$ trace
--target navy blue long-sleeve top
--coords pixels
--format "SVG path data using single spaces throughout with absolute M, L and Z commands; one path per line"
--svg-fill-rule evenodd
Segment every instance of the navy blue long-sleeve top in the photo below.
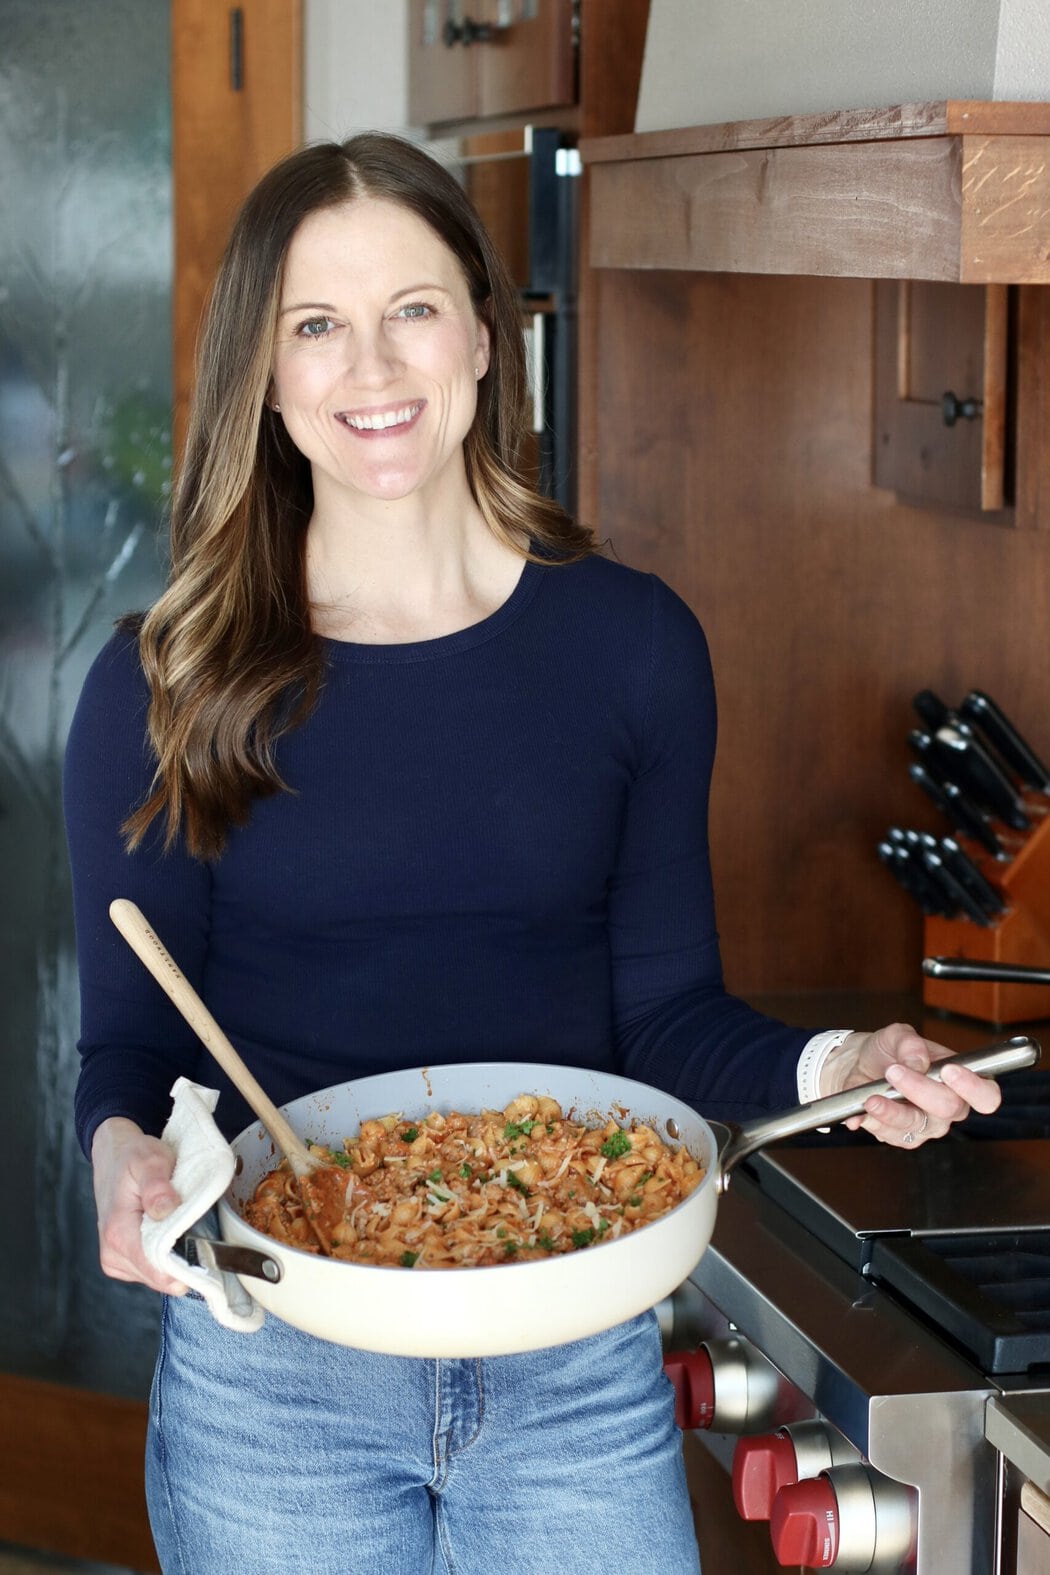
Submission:
M 324 641 L 326 680 L 314 713 L 278 742 L 277 764 L 291 791 L 258 800 L 217 861 L 201 863 L 179 848 L 164 854 L 158 825 L 137 852 L 126 853 L 119 826 L 146 795 L 154 766 L 145 732 L 148 694 L 133 636 L 118 632 L 92 665 L 76 712 L 67 749 L 65 795 L 81 989 L 82 1067 L 76 1098 L 77 1130 L 86 1152 L 99 1121 L 120 1114 L 159 1134 L 179 1074 L 221 1089 L 216 1119 L 230 1137 L 253 1117 L 111 923 L 107 906 L 117 896 L 136 902 L 267 1091 L 278 1103 L 362 1075 L 406 1067 L 478 1060 L 537 1061 L 616 1071 L 676 1094 L 709 1116 L 735 1118 L 797 1102 L 796 1062 L 809 1035 L 768 1019 L 724 992 L 707 846 L 708 797 L 717 725 L 707 642 L 693 614 L 661 581 L 597 556 L 570 566 L 527 563 L 511 597 L 483 622 L 449 636 L 396 646 Z

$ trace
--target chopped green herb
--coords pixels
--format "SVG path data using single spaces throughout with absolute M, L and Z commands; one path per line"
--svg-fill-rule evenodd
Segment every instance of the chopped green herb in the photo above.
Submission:
M 435 1168 L 435 1170 L 428 1174 L 426 1179 L 430 1182 L 437 1183 L 441 1183 L 443 1180 L 443 1175 L 440 1168 Z
M 330 1159 L 332 1163 L 343 1168 L 349 1168 L 352 1164 L 352 1159 L 350 1155 L 343 1151 L 333 1151 L 330 1151 Z
M 462 1179 L 470 1179 L 472 1174 L 470 1166 L 464 1161 L 459 1170 L 459 1174 Z
M 533 1120 L 527 1120 L 519 1123 L 507 1122 L 504 1132 L 504 1138 L 511 1139 L 529 1135 L 537 1123 Z
M 595 1231 L 591 1228 L 582 1230 L 574 1230 L 572 1233 L 572 1239 L 574 1248 L 579 1249 L 583 1248 L 591 1244 L 595 1237 Z
M 554 1133 L 554 1123 L 549 1121 L 546 1125 L 546 1130 L 549 1135 Z
M 600 1237 L 604 1235 L 610 1227 L 610 1223 L 607 1219 L 603 1218 L 600 1221 L 598 1228 L 598 1236 Z
M 631 1143 L 629 1138 L 624 1130 L 620 1129 L 601 1145 L 600 1152 L 605 1158 L 612 1159 L 619 1158 L 631 1150 Z
M 638 1186 L 643 1186 L 648 1180 L 652 1179 L 653 1173 L 654 1172 L 648 1171 L 643 1173 L 639 1180 Z
M 509 1240 L 504 1242 L 504 1250 L 505 1256 L 510 1257 L 514 1256 L 518 1252 L 519 1243 Z
M 555 1243 L 549 1233 L 541 1233 L 537 1238 L 537 1244 L 545 1251 L 552 1252 L 556 1250 Z
M 496 1234 L 498 1238 L 504 1238 L 507 1236 L 507 1232 L 506 1228 L 501 1226 L 502 1227 L 497 1228 Z
M 408 1128 L 402 1135 L 402 1140 L 409 1144 L 413 1143 L 419 1135 L 418 1128 L 413 1126 Z
M 530 1195 L 528 1187 L 514 1171 L 508 1169 L 506 1178 L 507 1185 L 518 1190 L 527 1197 Z
M 635 1194 L 628 1199 L 628 1206 L 635 1207 L 640 1207 L 643 1201 L 641 1195 Z
M 405 1251 L 400 1258 L 400 1265 L 409 1268 L 414 1266 L 418 1258 L 419 1254 L 411 1251 Z

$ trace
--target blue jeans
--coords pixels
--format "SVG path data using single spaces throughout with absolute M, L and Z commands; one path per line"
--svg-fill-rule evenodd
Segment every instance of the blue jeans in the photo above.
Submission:
M 146 1489 L 154 1535 L 164 1575 L 498 1575 L 604 1575 L 616 1568 L 642 1575 L 698 1575 L 699 1564 L 671 1385 L 662 1372 L 658 1325 L 651 1312 L 593 1338 L 520 1356 L 437 1361 L 379 1356 L 322 1342 L 268 1316 L 262 1331 L 247 1335 L 223 1330 L 199 1298 L 167 1298 L 150 1410 Z

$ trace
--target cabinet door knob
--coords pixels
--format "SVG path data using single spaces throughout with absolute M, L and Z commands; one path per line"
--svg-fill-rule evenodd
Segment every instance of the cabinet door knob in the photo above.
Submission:
M 942 409 L 944 424 L 949 427 L 954 425 L 958 419 L 975 420 L 980 416 L 982 409 L 982 401 L 971 397 L 960 399 L 951 391 L 946 391 L 942 397 Z
M 459 25 L 452 18 L 448 18 L 444 25 L 442 36 L 444 44 L 450 48 L 461 42 L 466 47 L 472 44 L 492 41 L 499 28 L 490 23 L 476 22 L 467 15 Z

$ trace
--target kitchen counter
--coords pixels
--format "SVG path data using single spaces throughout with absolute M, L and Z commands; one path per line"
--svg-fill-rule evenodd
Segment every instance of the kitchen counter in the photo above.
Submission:
M 1047 1017 L 1029 1022 L 998 1027 L 978 1020 L 933 1010 L 924 1005 L 920 992 L 865 992 L 857 990 L 768 993 L 743 996 L 758 1010 L 798 1026 L 817 1029 L 833 1027 L 873 1028 L 897 1021 L 910 1022 L 926 1037 L 961 1053 L 1016 1034 L 1027 1034 L 1043 1043 L 1046 1049 L 1046 1070 L 1050 1072 L 1050 992 L 1047 988 Z
M 985 1417 L 985 1434 L 989 1441 L 1013 1464 L 1026 1480 L 1031 1482 L 1043 1492 L 1050 1494 L 1050 1392 L 1045 1391 L 992 1397 L 987 1401 Z

